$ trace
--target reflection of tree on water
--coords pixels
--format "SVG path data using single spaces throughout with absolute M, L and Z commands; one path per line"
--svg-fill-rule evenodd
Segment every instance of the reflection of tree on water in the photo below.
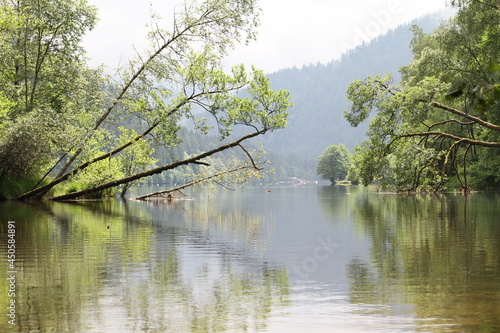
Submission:
M 159 213 L 135 203 L 124 204 L 117 201 L 100 203 L 88 203 L 80 205 L 49 204 L 50 212 L 34 209 L 19 218 L 18 239 L 27 241 L 19 244 L 18 255 L 24 259 L 19 262 L 20 272 L 17 283 L 18 332 L 33 331 L 90 331 L 96 328 L 127 331 L 197 332 L 235 330 L 240 331 L 261 329 L 265 327 L 272 308 L 287 303 L 288 279 L 286 270 L 264 260 L 253 251 L 245 250 L 246 242 L 229 243 L 216 239 L 202 228 L 183 228 L 191 223 L 186 217 L 198 215 L 193 210 L 162 211 L 163 221 L 157 220 Z M 241 220 L 242 225 L 250 223 L 255 226 L 237 227 L 238 214 L 231 214 L 231 228 L 241 228 L 255 231 L 258 217 Z M 4 275 L 7 270 L 3 261 L 0 266 Z M 217 218 L 219 224 L 227 218 Z M 217 215 L 215 211 L 210 213 L 213 218 Z
M 368 194 L 368 192 L 366 188 L 362 186 L 341 186 L 323 186 L 318 189 L 319 193 L 318 198 L 320 204 L 323 211 L 331 221 L 344 222 L 349 221 L 357 204 L 357 201 Z
M 498 222 L 498 208 L 500 198 L 498 194 L 475 194 L 469 197 L 448 195 L 430 196 L 418 196 L 378 195 L 374 194 L 361 198 L 355 211 L 355 222 L 372 240 L 371 261 L 353 258 L 346 272 L 351 281 L 350 299 L 353 303 L 380 304 L 393 305 L 390 311 L 399 311 L 402 304 L 412 304 L 412 313 L 416 318 L 427 319 L 422 325 L 444 325 L 443 331 L 456 331 L 454 327 L 461 332 L 476 331 L 479 324 L 488 332 L 500 328 L 500 308 L 498 298 L 500 291 L 500 226 Z

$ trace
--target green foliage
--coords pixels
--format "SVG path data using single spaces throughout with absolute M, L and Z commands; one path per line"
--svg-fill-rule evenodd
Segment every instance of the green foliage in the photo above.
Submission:
M 97 110 L 91 100 L 99 100 L 102 93 L 96 91 L 96 87 L 102 83 L 100 72 L 86 68 L 83 49 L 79 46 L 84 34 L 94 26 L 96 19 L 95 9 L 82 1 L 61 0 L 55 1 L 40 0 L 36 1 L 1 1 L 0 12 L 0 63 L 0 110 L 0 159 L 3 163 L 0 167 L 0 182 L 7 187 L 9 182 L 23 182 L 23 178 L 41 178 L 45 170 L 66 151 L 76 136 L 81 135 L 88 124 L 88 120 Z
M 109 159 L 110 160 L 105 160 L 94 163 L 92 166 L 77 174 L 71 181 L 68 188 L 66 189 L 68 193 L 79 191 L 106 183 L 110 181 L 119 179 L 123 177 L 123 173 L 121 170 L 121 166 L 117 160 Z M 88 198 L 98 198 L 104 195 L 113 195 L 117 193 L 117 190 L 110 190 L 112 191 L 100 192 L 87 197 Z
M 277 91 L 273 91 L 270 87 L 269 79 L 260 71 L 254 70 L 247 92 L 251 96 L 248 98 L 242 98 L 238 96 L 231 96 L 226 100 L 216 106 L 223 109 L 226 114 L 222 121 L 226 128 L 230 128 L 235 125 L 242 125 L 254 128 L 257 131 L 272 131 L 285 127 L 288 114 L 286 110 L 293 105 L 289 101 L 290 97 L 288 92 L 283 90 Z M 229 134 L 227 130 L 224 133 Z
M 121 172 L 120 177 L 131 176 L 137 173 L 144 171 L 152 165 L 153 165 L 159 160 L 153 157 L 155 150 L 151 146 L 149 141 L 140 138 L 136 143 L 122 153 L 117 156 L 116 161 L 119 165 Z M 129 129 L 124 127 L 120 127 L 119 130 L 121 134 L 117 141 L 117 145 L 120 146 L 132 140 L 138 136 L 138 133 L 133 129 Z M 146 180 L 139 180 L 125 184 L 121 194 L 124 195 L 130 187 L 144 182 Z
M 259 11 L 254 0 L 227 0 L 191 1 L 177 8 L 170 30 L 162 28 L 164 22 L 153 14 L 150 34 L 151 48 L 122 68 L 111 86 L 99 70 L 88 69 L 81 42 L 84 35 L 96 22 L 96 10 L 84 1 L 70 0 L 39 0 L 33 1 L 2 1 L 0 12 L 0 60 L 4 66 L 0 70 L 0 128 L 4 129 L 0 138 L 0 158 L 7 162 L 0 166 L 0 180 L 21 179 L 28 176 L 45 180 L 48 175 L 55 178 L 48 184 L 24 194 L 20 198 L 40 198 L 55 186 L 71 178 L 71 184 L 66 190 L 79 192 L 89 189 L 85 194 L 100 195 L 91 188 L 140 175 L 133 180 L 145 178 L 158 160 L 152 157 L 154 145 L 168 151 L 180 143 L 179 133 L 186 120 L 193 120 L 195 129 L 206 136 L 214 126 L 218 129 L 220 138 L 224 139 L 231 135 L 233 127 L 243 125 L 257 136 L 286 126 L 287 110 L 291 105 L 287 91 L 272 91 L 268 79 L 258 70 L 246 71 L 243 65 L 236 66 L 226 74 L 222 58 L 238 43 L 245 43 L 255 38 L 255 28 L 259 20 Z M 184 165 L 185 172 L 196 173 L 197 166 Z M 123 192 L 133 183 L 125 180 Z M 225 150 L 238 145 L 221 145 Z M 244 90 L 249 97 L 239 97 Z M 193 152 L 187 152 L 184 157 L 193 156 Z
M 340 144 L 342 145 L 332 145 L 326 148 L 322 155 L 318 159 L 318 165 L 316 170 L 317 174 L 321 176 L 322 179 L 327 179 L 331 181 L 334 186 L 337 180 L 342 180 L 346 178 L 348 173 L 351 161 L 349 152 L 345 146 L 346 145 Z
M 103 184 L 110 181 L 119 179 L 123 177 L 128 169 L 129 165 L 134 165 L 133 160 L 125 162 L 120 154 L 118 158 L 107 159 L 94 163 L 80 172 L 75 174 L 70 178 L 69 182 L 57 190 L 57 195 L 75 192 Z M 98 131 L 88 143 L 88 149 L 80 157 L 79 163 L 83 163 L 96 157 L 103 154 L 105 150 L 102 145 L 103 142 L 107 142 L 107 133 L 103 131 Z M 103 195 L 112 195 L 118 192 L 114 190 L 104 193 L 100 193 L 89 196 L 88 198 L 96 198 Z M 122 138 L 116 138 L 119 140 L 127 136 L 133 134 L 125 130 Z M 128 157 L 133 159 L 134 155 L 128 155 Z
M 132 175 L 145 169 L 159 160 L 151 156 L 155 153 L 155 151 L 147 140 L 140 139 L 129 149 L 117 156 L 117 160 L 120 164 L 122 170 L 125 175 Z M 123 145 L 138 136 L 138 132 L 133 129 L 129 129 L 122 126 L 119 130 L 121 134 L 117 140 L 117 145 Z
M 470 164 L 470 183 L 474 186 L 479 188 L 488 189 L 496 189 L 500 183 L 500 168 L 498 167 L 500 164 L 500 151 L 497 150 L 491 151 L 491 149 L 478 148 L 476 153 L 477 155 L 477 160 Z
M 366 186 L 372 182 L 375 179 L 379 178 L 378 170 L 382 170 L 382 166 L 378 164 L 383 162 L 384 160 L 379 158 L 381 153 L 375 150 L 369 140 L 362 141 L 362 143 L 355 147 L 352 157 L 352 161 L 348 173 L 348 179 L 352 181 L 359 181 Z
M 445 188 L 446 184 L 458 183 L 465 192 L 470 190 L 469 170 L 474 170 L 474 186 L 485 186 L 487 178 L 490 185 L 498 184 L 495 176 L 498 166 L 493 158 L 487 162 L 491 167 L 484 165 L 479 147 L 494 149 L 500 148 L 498 137 L 500 118 L 498 111 L 498 84 L 500 77 L 496 66 L 500 47 L 500 12 L 487 4 L 473 0 L 467 5 L 462 3 L 457 15 L 432 33 L 426 34 L 418 27 L 413 28 L 414 38 L 411 44 L 414 55 L 412 62 L 401 69 L 402 83 L 394 86 L 390 77 L 377 76 L 355 81 L 348 87 L 348 96 L 352 103 L 345 116 L 354 127 L 368 119 L 375 110 L 368 133 L 372 151 L 360 148 L 355 159 L 355 165 L 361 169 L 357 171 L 365 184 L 374 179 L 379 180 L 384 187 L 399 191 L 416 191 L 439 190 Z M 367 166 L 370 160 L 375 161 L 372 168 Z M 374 152 L 377 152 L 379 161 L 375 160 Z M 485 173 L 478 172 L 480 164 Z

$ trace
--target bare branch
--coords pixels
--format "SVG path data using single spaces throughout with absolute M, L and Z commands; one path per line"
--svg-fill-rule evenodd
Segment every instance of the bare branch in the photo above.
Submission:
M 491 123 L 484 120 L 480 118 L 459 110 L 443 104 L 436 101 L 424 99 L 418 99 L 415 101 L 422 103 L 426 103 L 434 107 L 451 113 L 472 121 L 477 124 L 495 131 L 500 131 L 500 126 Z M 379 84 L 383 89 L 385 91 L 394 96 L 398 93 L 392 90 L 380 80 L 375 80 L 375 82 Z
M 461 137 L 449 133 L 434 131 L 428 131 L 430 132 L 410 133 L 397 136 L 401 138 L 407 137 L 430 136 L 442 137 L 454 140 L 458 142 L 461 142 L 475 146 L 489 147 L 494 148 L 500 148 L 500 142 L 491 142 Z
M 491 123 L 469 114 L 459 110 L 434 101 L 419 100 L 419 102 L 428 103 L 432 106 L 457 115 L 466 119 L 468 119 L 482 126 L 495 131 L 500 131 L 500 126 Z
M 261 171 L 259 170 L 263 170 L 263 169 L 258 167 L 253 158 L 251 154 L 240 144 L 238 146 L 245 152 L 247 156 L 250 160 L 252 164 L 255 169 Z
M 444 121 L 435 123 L 431 125 L 428 125 L 422 122 L 424 126 L 425 126 L 430 130 L 431 128 L 450 123 L 455 123 L 466 126 L 470 126 L 475 124 L 477 123 L 473 121 L 469 122 L 464 122 L 454 119 L 450 119 Z
M 164 194 L 168 194 L 174 192 L 179 191 L 185 188 L 193 186 L 197 184 L 218 178 L 224 175 L 245 169 L 252 168 L 256 167 L 252 164 L 248 164 L 244 165 L 228 170 L 195 180 L 183 185 L 167 190 L 151 193 L 137 197 L 133 198 L 133 200 L 145 200 L 150 197 L 161 196 Z M 215 182 L 219 185 L 227 188 L 226 186 L 218 182 Z M 258 164 L 264 164 L 268 162 L 262 162 Z

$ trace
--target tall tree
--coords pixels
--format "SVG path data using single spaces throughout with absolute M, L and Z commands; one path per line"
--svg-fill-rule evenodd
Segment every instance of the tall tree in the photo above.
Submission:
M 59 159 L 52 159 L 44 164 L 46 170 L 58 169 L 57 175 L 46 184 L 20 195 L 18 199 L 41 198 L 60 183 L 73 179 L 83 171 L 89 174 L 105 160 L 116 165 L 117 170 L 112 177 L 86 188 L 77 190 L 71 197 L 94 194 L 106 188 L 120 185 L 182 165 L 193 163 L 203 164 L 202 158 L 226 149 L 241 146 L 241 141 L 285 126 L 289 99 L 288 92 L 271 90 L 269 82 L 262 72 L 254 69 L 249 74 L 243 65 L 234 66 L 229 74 L 224 70 L 222 59 L 236 43 L 247 42 L 255 37 L 254 29 L 258 22 L 259 10 L 255 0 L 210 0 L 185 2 L 174 15 L 170 30 L 160 29 L 161 21 L 154 22 L 150 33 L 151 49 L 130 62 L 118 76 L 122 81 L 111 90 L 99 91 L 107 99 L 94 100 L 91 95 L 86 96 L 86 102 L 99 112 L 80 116 L 87 121 L 79 133 L 70 133 L 71 140 L 66 137 L 66 149 L 58 154 Z M 215 126 L 221 139 L 229 138 L 235 126 L 243 126 L 252 130 L 245 135 L 208 152 L 163 166 L 154 168 L 146 163 L 132 166 L 116 156 L 123 153 L 143 154 L 144 149 L 135 149 L 145 140 L 156 145 L 171 147 L 179 143 L 178 132 L 185 119 L 194 121 L 196 130 L 206 133 Z M 130 120 L 126 123 L 132 127 L 121 132 L 138 133 L 127 140 L 117 140 L 115 122 L 125 115 Z M 210 127 L 202 112 L 215 120 Z M 247 98 L 238 97 L 237 92 L 247 90 Z M 148 160 L 148 156 L 140 155 L 141 161 Z M 68 2 L 84 3 L 76 0 L 63 0 Z
M 0 95 L 9 102 L 1 106 L 0 126 L 2 130 L 0 136 L 0 182 L 3 186 L 0 193 L 4 193 L 7 187 L 11 186 L 11 193 L 23 189 L 22 182 L 29 178 L 39 178 L 39 171 L 44 169 L 65 150 L 69 149 L 74 136 L 81 135 L 87 126 L 88 119 L 99 111 L 98 103 L 102 102 L 101 81 L 99 70 L 91 70 L 85 66 L 84 50 L 79 45 L 85 33 L 94 27 L 96 20 L 96 10 L 84 1 L 62 0 L 55 1 L 51 0 L 0 0 L 0 13 Z
M 377 111 L 370 125 L 369 133 L 371 149 L 363 151 L 361 159 L 364 164 L 374 163 L 376 170 L 368 175 L 372 179 L 364 179 L 365 184 L 376 177 L 386 186 L 398 190 L 439 190 L 452 181 L 457 182 L 465 192 L 470 190 L 471 170 L 476 170 L 476 185 L 489 176 L 492 185 L 500 185 L 499 171 L 491 175 L 492 168 L 482 169 L 486 174 L 479 174 L 476 165 L 495 163 L 496 158 L 486 161 L 486 154 L 496 156 L 500 154 L 500 113 L 499 109 L 500 95 L 500 77 L 498 53 L 500 49 L 500 9 L 491 1 L 470 1 L 454 2 L 459 8 L 457 15 L 431 34 L 425 34 L 417 27 L 413 27 L 415 37 L 411 44 L 414 55 L 412 63 L 401 69 L 402 81 L 400 85 L 394 85 L 390 77 L 377 76 L 353 82 L 348 89 L 349 98 L 352 102 L 350 109 L 346 111 L 346 118 L 355 126 L 367 119 L 372 111 Z

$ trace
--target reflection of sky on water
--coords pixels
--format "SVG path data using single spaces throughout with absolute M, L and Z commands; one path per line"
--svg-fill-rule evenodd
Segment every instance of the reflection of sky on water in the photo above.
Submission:
M 468 198 L 449 196 L 404 196 L 370 193 L 360 187 L 302 187 L 298 188 L 248 189 L 233 192 L 194 192 L 196 200 L 152 205 L 146 203 L 113 201 L 101 203 L 47 204 L 43 209 L 14 203 L 0 204 L 0 212 L 17 210 L 20 263 L 19 292 L 20 333 L 26 331 L 26 327 L 40 327 L 62 331 L 87 331 L 242 332 L 305 332 L 355 332 L 461 331 L 465 327 L 498 327 L 498 295 L 500 284 L 498 268 L 500 228 L 493 220 L 500 205 L 498 196 L 476 195 Z M 3 278 L 5 262 L 0 262 L 0 278 Z

